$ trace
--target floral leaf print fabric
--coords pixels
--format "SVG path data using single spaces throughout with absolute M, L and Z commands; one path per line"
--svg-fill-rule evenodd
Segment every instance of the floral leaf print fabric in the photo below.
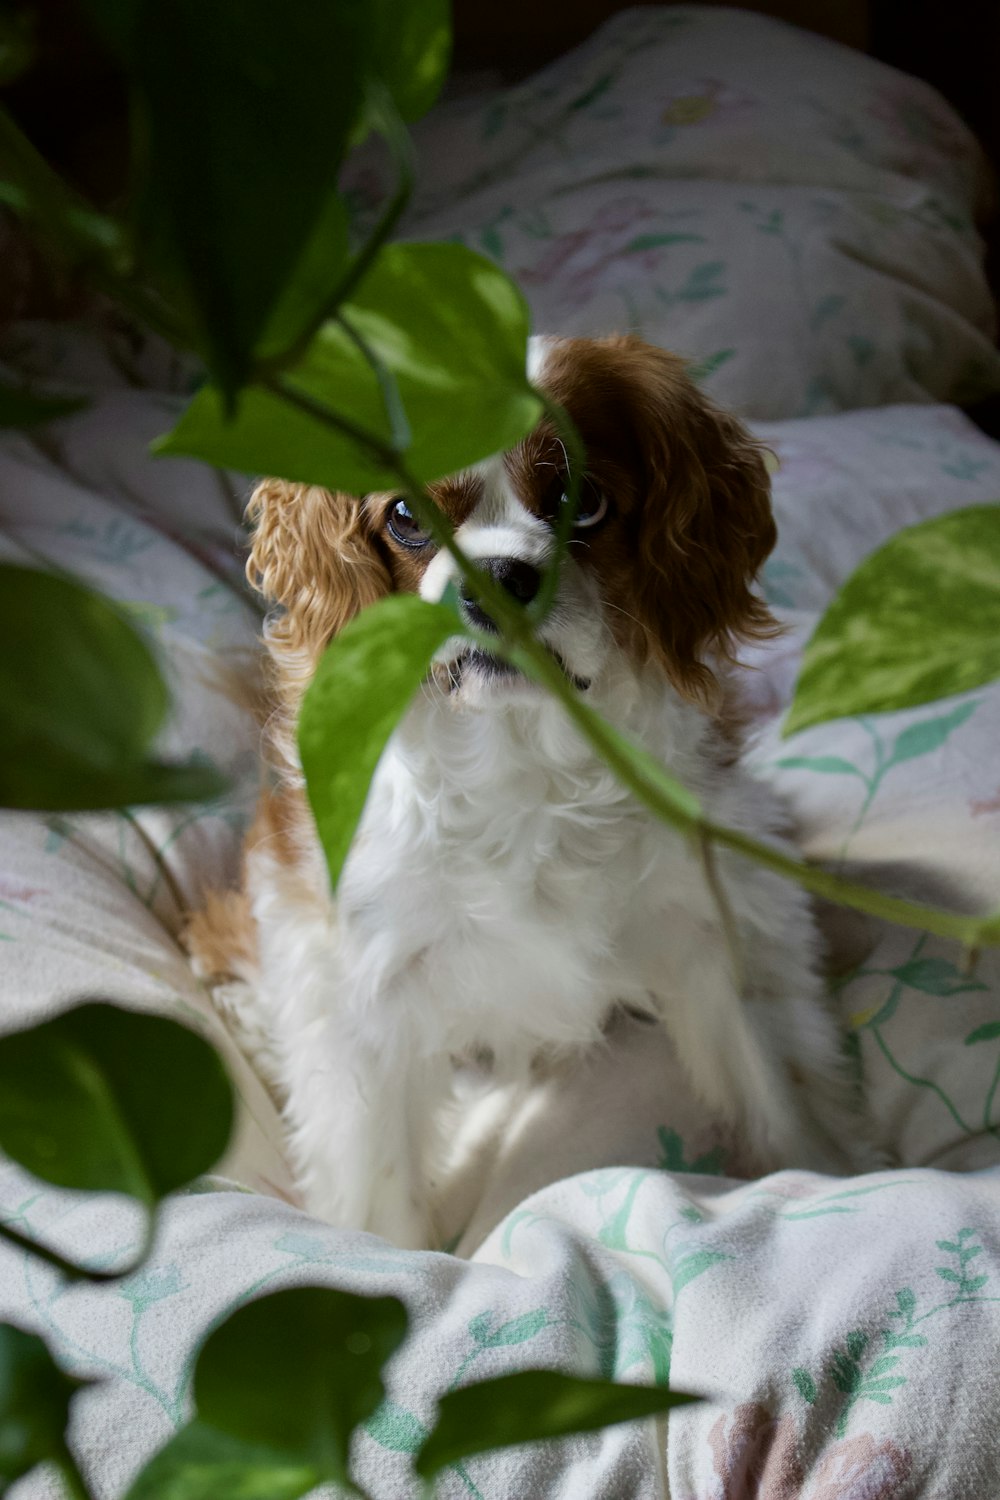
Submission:
M 22 1255 L 0 1249 L 0 1312 L 42 1333 L 75 1374 L 105 1379 L 81 1407 L 77 1443 L 98 1493 L 113 1495 L 188 1415 L 191 1344 L 221 1309 L 271 1288 L 308 1282 L 401 1295 L 413 1311 L 417 1336 L 393 1368 L 388 1397 L 356 1440 L 357 1476 L 373 1496 L 416 1497 L 408 1468 L 448 1387 L 532 1365 L 703 1390 L 705 1404 L 573 1442 L 471 1459 L 442 1477 L 441 1499 L 820 1500 L 984 1499 L 997 1486 L 1000 1318 L 1000 966 L 917 934 L 832 918 L 833 989 L 884 1145 L 905 1167 L 842 1183 L 793 1172 L 741 1183 L 740 1142 L 714 1133 L 658 1031 L 624 1024 L 595 1060 L 556 1078 L 508 1128 L 478 1203 L 449 1224 L 460 1254 L 413 1254 L 309 1220 L 294 1207 L 274 1107 L 196 984 L 176 940 L 183 911 L 233 874 L 256 789 L 255 643 L 260 621 L 239 580 L 233 549 L 248 481 L 146 456 L 146 442 L 169 425 L 192 374 L 154 346 L 123 350 L 120 335 L 41 328 L 16 333 L 18 368 L 98 395 L 90 409 L 52 429 L 46 445 L 5 433 L 0 456 L 0 542 L 5 557 L 59 563 L 126 602 L 163 651 L 176 701 L 169 748 L 199 753 L 230 775 L 231 795 L 201 809 L 1 821 L 0 914 L 4 1025 L 21 1025 L 88 991 L 189 1019 L 224 1047 L 240 1093 L 240 1128 L 225 1173 L 170 1205 L 151 1263 L 111 1295 L 62 1286 Z M 749 657 L 745 684 L 760 766 L 788 795 L 801 843 L 812 857 L 905 895 L 963 905 L 994 905 L 1000 885 L 1000 691 L 994 686 L 907 714 L 851 719 L 778 740 L 803 641 L 834 590 L 862 557 L 904 524 L 1000 496 L 1000 450 L 950 407 L 877 404 L 977 393 L 998 380 L 976 222 L 985 181 L 969 135 L 931 90 L 758 15 L 681 7 L 624 14 L 566 60 L 504 95 L 449 107 L 422 125 L 423 185 L 408 232 L 462 236 L 523 276 L 540 325 L 558 333 L 634 328 L 689 355 L 707 390 L 762 417 L 757 432 L 770 449 L 780 540 L 763 582 L 787 634 Z M 138 1232 L 122 1207 L 73 1199 L 3 1170 L 0 1216 L 105 1267 L 127 1262 Z M 378 166 L 359 161 L 350 186 L 357 204 L 376 203 Z M 32 1477 L 22 1500 L 50 1500 L 44 1478 Z
M 688 356 L 717 399 L 757 418 L 792 418 L 898 401 L 972 400 L 1000 387 L 1000 358 L 993 344 L 994 316 L 977 225 L 989 207 L 989 176 L 978 147 L 959 119 L 932 89 L 873 60 L 762 15 L 694 6 L 635 9 L 613 18 L 582 46 L 514 88 L 438 109 L 416 127 L 423 182 L 404 226 L 409 238 L 457 238 L 493 257 L 525 287 L 538 330 L 562 334 L 631 330 Z M 362 154 L 348 176 L 360 188 L 382 169 L 373 150 Z

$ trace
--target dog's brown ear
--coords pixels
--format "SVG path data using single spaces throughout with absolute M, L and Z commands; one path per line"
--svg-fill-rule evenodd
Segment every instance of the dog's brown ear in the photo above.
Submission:
M 635 434 L 645 470 L 638 537 L 639 563 L 637 612 L 649 635 L 651 648 L 678 689 L 701 701 L 711 698 L 716 681 L 709 660 L 731 661 L 738 641 L 772 635 L 778 628 L 764 601 L 753 591 L 755 576 L 775 544 L 776 532 L 770 501 L 770 486 L 761 448 L 736 418 L 711 404 L 686 375 L 682 361 L 664 351 L 630 340 L 624 349 L 633 386 Z
M 247 517 L 253 528 L 246 576 L 270 604 L 280 607 L 268 620 L 267 641 L 273 653 L 286 659 L 294 652 L 304 675 L 309 673 L 327 643 L 360 610 L 392 591 L 392 583 L 366 519 L 362 501 L 316 487 L 269 479 L 259 484 L 249 502 Z

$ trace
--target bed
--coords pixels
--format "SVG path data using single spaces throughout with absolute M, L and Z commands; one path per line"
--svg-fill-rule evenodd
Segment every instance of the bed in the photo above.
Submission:
M 237 1136 L 217 1175 L 167 1205 L 150 1262 L 113 1291 L 68 1287 L 27 1256 L 0 1246 L 0 1313 L 42 1331 L 68 1369 L 103 1380 L 78 1398 L 71 1437 L 98 1496 L 114 1497 L 188 1413 L 191 1344 L 222 1309 L 263 1290 L 307 1282 L 402 1296 L 415 1333 L 388 1369 L 389 1398 L 355 1440 L 354 1472 L 373 1497 L 417 1494 L 408 1466 L 444 1390 L 471 1379 L 536 1365 L 697 1390 L 710 1399 L 662 1419 L 458 1463 L 438 1483 L 441 1497 L 675 1500 L 985 1500 L 1000 1476 L 1000 959 L 991 951 L 967 958 L 943 940 L 825 911 L 833 990 L 892 1170 L 844 1181 L 794 1171 L 745 1182 L 731 1144 L 708 1133 L 667 1050 L 636 1022 L 573 1074 L 554 1076 L 504 1129 L 488 1174 L 455 1187 L 448 1252 L 413 1253 L 314 1221 L 297 1208 L 273 1105 L 191 975 L 177 935 L 206 888 L 232 881 L 257 784 L 257 612 L 240 584 L 239 520 L 248 480 L 146 453 L 182 405 L 191 375 L 153 342 L 97 315 L 74 325 L 22 322 L 3 336 L 3 364 L 91 397 L 81 415 L 0 441 L 0 542 L 5 559 L 57 563 L 125 602 L 158 642 L 176 704 L 164 749 L 203 756 L 228 774 L 232 791 L 214 804 L 93 816 L 4 815 L 0 851 L 3 1029 L 30 1023 L 87 994 L 178 1017 L 205 1031 L 225 1053 L 240 1099 Z M 996 906 L 1000 883 L 1000 684 L 899 714 L 839 721 L 780 739 L 802 648 L 821 610 L 855 565 L 901 526 L 1000 496 L 1000 449 L 959 408 L 1000 390 L 1000 356 L 978 225 L 990 206 L 990 175 L 971 135 L 935 91 L 867 57 L 756 14 L 680 5 L 623 12 L 573 52 L 519 84 L 443 105 L 417 128 L 421 186 L 404 230 L 409 238 L 458 238 L 494 257 L 523 284 L 539 330 L 584 333 L 631 329 L 686 354 L 707 391 L 745 416 L 769 448 L 780 540 L 762 583 L 787 631 L 746 658 L 757 762 L 787 795 L 806 854 L 888 890 L 974 912 Z M 0 1169 L 0 1215 L 95 1265 L 126 1264 L 141 1232 L 127 1206 L 44 1188 L 7 1164 Z M 349 188 L 361 212 L 380 195 L 380 159 L 357 159 Z M 57 1493 L 39 1471 L 16 1487 L 17 1500 Z

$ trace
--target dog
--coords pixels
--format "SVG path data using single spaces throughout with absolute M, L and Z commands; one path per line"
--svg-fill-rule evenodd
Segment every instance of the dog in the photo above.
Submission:
M 716 867 L 729 917 L 725 920 L 696 850 L 631 796 L 575 729 L 559 703 L 487 648 L 493 620 L 460 588 L 461 609 L 478 636 L 447 642 L 382 757 L 335 896 L 308 809 L 295 741 L 296 712 L 326 645 L 359 611 L 395 590 L 437 600 L 457 573 L 449 554 L 436 548 L 404 496 L 377 493 L 360 499 L 269 479 L 252 495 L 249 576 L 272 607 L 265 630 L 276 707 L 269 727 L 274 778 L 247 839 L 243 889 L 211 896 L 188 931 L 192 955 L 282 1101 L 293 1167 L 307 1208 L 334 1224 L 372 1231 L 408 1248 L 433 1244 L 430 1185 L 446 1134 L 455 1059 L 487 1056 L 497 1086 L 595 1046 L 622 1008 L 665 1027 L 708 1117 L 740 1133 L 760 1171 L 790 1166 L 839 1173 L 857 1165 L 863 1131 L 820 975 L 820 943 L 807 895 L 770 871 L 720 849 Z M 746 767 L 731 710 L 733 666 L 739 643 L 776 631 L 753 582 L 776 538 L 763 452 L 741 424 L 698 391 L 678 357 L 633 338 L 531 340 L 529 375 L 571 415 L 586 448 L 586 473 L 553 607 L 537 633 L 569 680 L 609 722 L 662 760 L 719 822 L 784 848 L 781 803 Z M 521 604 L 537 596 L 568 487 L 565 449 L 546 420 L 513 449 L 429 487 L 466 553 Z

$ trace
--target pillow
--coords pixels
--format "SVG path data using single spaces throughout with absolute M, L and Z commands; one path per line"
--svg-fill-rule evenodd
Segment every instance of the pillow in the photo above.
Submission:
M 971 401 L 1000 387 L 1000 356 L 994 346 L 995 319 L 976 222 L 990 203 L 991 183 L 982 153 L 963 123 L 931 87 L 840 45 L 749 11 L 681 6 L 632 10 L 616 16 L 582 46 L 517 87 L 435 111 L 416 127 L 420 189 L 404 226 L 407 238 L 455 238 L 493 257 L 521 283 L 539 332 L 590 334 L 629 330 L 686 355 L 719 401 L 756 418 L 788 418 L 902 401 Z M 386 186 L 374 147 L 354 162 L 346 178 L 357 203 L 371 202 Z

